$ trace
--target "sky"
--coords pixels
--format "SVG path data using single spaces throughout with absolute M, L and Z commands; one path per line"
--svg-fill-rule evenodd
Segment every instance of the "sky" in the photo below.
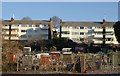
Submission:
M 116 2 L 120 1 L 120 0 L 0 0 L 3 2 Z
M 32 18 L 34 20 L 50 20 L 48 19 L 54 16 L 57 16 L 63 20 L 64 21 L 102 21 L 104 17 L 106 20 L 107 21 L 118 21 L 118 2 L 2 2 L 2 19 L 11 19 L 9 18 L 13 16 L 14 13 L 14 18 L 18 20 L 22 19 L 23 17 L 28 16 Z

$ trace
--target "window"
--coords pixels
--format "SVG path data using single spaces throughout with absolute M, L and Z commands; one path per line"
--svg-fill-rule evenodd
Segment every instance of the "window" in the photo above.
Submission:
M 32 37 L 32 35 L 28 35 L 28 39 L 30 37 Z
M 84 41 L 84 38 L 80 38 L 80 41 Z
M 95 28 L 103 28 L 99 26 L 97 27 Z
M 34 30 L 34 32 L 39 32 L 39 30 Z
M 94 40 L 101 41 L 104 39 L 102 38 L 94 38 Z
M 84 32 L 80 32 L 80 35 L 84 35 Z
M 48 24 L 44 25 L 47 26 L 48 26 Z
M 94 32 L 95 34 L 99 34 L 99 35 L 103 33 L 101 32 Z
M 14 32 L 18 32 L 18 30 L 11 30 Z
M 35 27 L 39 27 L 38 23 L 37 25 L 36 23 Z
M 5 24 L 4 26 L 10 26 L 6 24 Z
M 9 29 L 5 29 L 7 30 L 2 30 L 5 32 L 9 32 Z
M 45 24 L 44 24 L 44 26 L 49 26 Z
M 32 27 L 32 24 L 29 24 L 28 27 Z
M 26 38 L 26 35 L 21 35 L 21 38 Z
M 3 25 L 6 26 L 8 25 Z
M 27 27 L 27 25 L 23 24 L 22 23 L 21 27 Z
M 91 27 L 88 27 L 88 29 L 92 29 L 92 25 Z
M 20 25 L 18 24 L 15 24 L 11 26 L 15 27 L 18 27 Z
M 82 26 L 80 26 L 80 29 L 84 29 L 84 27 Z
M 69 31 L 63 31 L 62 34 L 70 34 Z
M 111 38 L 106 38 L 106 41 L 113 41 L 113 39 Z
M 75 26 L 71 28 L 75 29 L 79 29 L 79 27 L 77 26 Z
M 90 34 L 94 33 L 94 30 L 88 30 L 88 33 L 86 34 Z
M 21 32 L 26 32 L 26 30 L 21 30 Z
M 107 29 L 112 29 L 114 27 L 109 27 L 111 26 L 107 27 L 105 28 Z
M 76 32 L 72 32 L 72 35 L 78 35 L 80 33 Z
M 106 31 L 106 33 L 112 33 L 112 31 Z
M 63 28 L 66 29 L 64 28 L 69 28 L 69 26 L 65 26 L 61 27 Z
M 28 29 L 27 32 L 32 32 L 33 29 Z

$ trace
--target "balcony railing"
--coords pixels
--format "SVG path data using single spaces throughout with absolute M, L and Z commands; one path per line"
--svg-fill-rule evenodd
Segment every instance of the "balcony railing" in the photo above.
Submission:
M 69 37 L 69 34 L 62 34 L 62 37 Z
M 106 29 L 106 31 L 114 31 L 114 29 Z
M 48 34 L 48 31 L 43 32 L 42 30 L 41 34 Z
M 95 29 L 94 30 L 94 31 L 98 31 L 99 32 L 103 31 L 103 29 L 97 29 L 99 28 Z
M 112 44 L 114 42 L 110 41 L 106 41 L 106 44 Z
M 94 41 L 95 44 L 99 44 L 103 43 L 103 41 L 99 41 L 95 40 Z
M 19 37 L 11 37 L 11 40 L 19 40 Z M 7 36 L 3 37 L 5 40 L 9 40 L 9 37 L 5 37 Z
M 40 29 L 48 29 L 48 26 L 45 26 Z
M 95 34 L 94 37 L 97 38 L 102 38 L 104 36 L 101 34 Z
M 12 30 L 11 34 L 18 34 L 18 32 L 13 32 Z M 3 32 L 3 34 L 9 34 L 9 32 Z
M 106 38 L 112 38 L 114 36 L 112 35 L 106 35 Z

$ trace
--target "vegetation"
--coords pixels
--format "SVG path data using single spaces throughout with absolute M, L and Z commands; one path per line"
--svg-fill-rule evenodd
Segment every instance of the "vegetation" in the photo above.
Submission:
M 119 21 L 115 23 L 114 26 L 115 35 L 117 39 L 117 40 L 120 44 L 120 21 Z
M 9 67 L 12 66 L 16 67 L 14 65 L 16 64 L 13 63 L 11 64 L 12 61 L 8 60 L 12 57 L 10 55 L 14 53 L 17 54 L 22 53 L 22 50 L 23 46 L 17 41 L 4 41 L 3 39 L 2 44 L 2 65 L 3 63 L 2 68 L 3 66 L 2 70 L 5 71 L 9 71 L 14 69 Z

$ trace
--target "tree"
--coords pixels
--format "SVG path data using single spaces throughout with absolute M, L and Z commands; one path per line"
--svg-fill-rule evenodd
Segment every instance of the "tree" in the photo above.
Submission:
M 113 25 L 116 38 L 119 43 L 120 43 L 120 21 L 117 22 Z
M 52 19 L 53 23 L 53 27 L 56 28 L 58 28 L 60 25 L 60 18 L 56 16 L 53 16 Z
M 31 50 L 34 51 L 34 50 L 39 51 L 42 49 L 40 48 L 46 47 L 49 41 L 45 40 L 41 40 L 43 39 L 39 40 L 28 40 L 25 45 L 26 46 L 32 47 L 31 48 Z
M 7 41 L 3 40 L 2 43 L 2 62 L 3 66 L 2 64 L 3 68 L 3 70 L 4 72 L 6 68 L 7 71 L 11 69 L 8 67 L 9 62 L 10 63 L 14 63 L 8 59 L 10 59 L 10 54 L 14 54 L 12 53 L 17 54 L 21 54 L 22 53 L 22 49 L 23 47 L 20 42 L 16 41 L 10 41 L 11 44 L 9 44 L 9 41 Z
M 59 38 L 56 36 L 58 35 L 57 31 L 53 31 L 53 39 Z

